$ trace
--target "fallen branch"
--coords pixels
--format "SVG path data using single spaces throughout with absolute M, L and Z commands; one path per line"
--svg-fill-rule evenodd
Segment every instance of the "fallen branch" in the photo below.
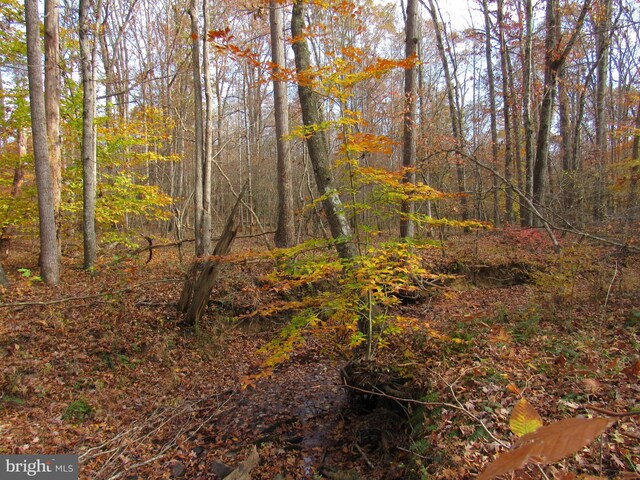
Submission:
M 145 247 L 141 247 L 133 251 L 131 255 L 137 255 L 144 252 L 157 249 L 175 247 L 179 247 L 186 243 L 191 243 L 195 241 L 194 237 L 174 242 L 154 245 L 151 242 L 150 245 Z M 263 232 L 249 235 L 237 235 L 236 238 L 239 239 L 255 238 L 260 237 L 267 235 L 271 235 L 277 233 L 274 231 L 267 231 Z M 211 241 L 218 241 L 221 237 L 214 237 Z M 149 241 L 148 237 L 144 238 Z
M 55 300 L 45 301 L 34 301 L 10 303 L 0 303 L 0 308 L 13 308 L 27 306 L 45 306 L 69 302 L 71 301 L 84 300 L 125 293 L 128 293 L 135 289 L 145 285 L 161 283 L 178 283 L 184 280 L 180 278 L 153 280 L 131 285 L 122 289 L 94 294 L 82 296 L 68 297 Z

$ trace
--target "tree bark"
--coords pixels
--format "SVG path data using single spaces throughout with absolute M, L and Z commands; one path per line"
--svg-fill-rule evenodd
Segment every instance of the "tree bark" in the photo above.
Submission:
M 286 138 L 289 129 L 288 110 L 287 83 L 281 76 L 286 64 L 284 48 L 283 21 L 283 7 L 274 0 L 270 0 L 269 6 L 272 59 L 272 70 L 274 94 L 274 110 L 276 137 L 277 161 L 277 175 L 278 207 L 277 228 L 274 240 L 276 246 L 281 248 L 293 246 L 295 242 L 294 210 L 293 197 L 292 169 L 289 145 Z
M 438 17 L 439 11 L 434 0 L 429 0 L 429 8 L 434 26 L 437 47 L 444 71 L 445 79 L 445 85 L 448 102 L 452 133 L 455 144 L 455 151 L 461 157 L 456 163 L 456 172 L 458 191 L 461 195 L 460 199 L 462 212 L 461 215 L 463 221 L 469 218 L 466 194 L 466 185 L 464 163 L 462 159 L 463 140 L 462 133 L 462 127 L 460 117 L 460 109 L 456 101 L 454 85 L 447 57 L 447 52 L 444 44 L 442 28 Z
M 95 81 L 94 74 L 95 70 L 94 53 L 91 37 L 91 22 L 89 18 L 89 0 L 80 0 L 79 7 L 79 27 L 80 51 L 83 92 L 83 101 L 82 144 L 81 151 L 83 170 L 83 229 L 84 269 L 92 268 L 96 260 L 97 246 L 95 223 L 96 193 L 97 183 L 97 169 L 96 146 L 94 122 L 95 118 Z
M 513 201 L 514 193 L 512 188 L 513 166 L 513 158 L 511 118 L 511 101 L 509 85 L 510 71 L 508 64 L 509 53 L 505 36 L 505 23 L 503 11 L 504 4 L 503 0 L 498 0 L 497 5 L 497 20 L 499 32 L 500 52 L 500 58 L 502 78 L 503 115 L 504 123 L 504 176 L 507 181 L 505 185 L 505 222 L 510 223 L 513 221 Z
M 59 0 L 45 0 L 45 107 L 47 122 L 47 130 L 49 145 L 49 159 L 53 186 L 54 206 L 58 236 L 60 235 L 60 213 L 62 178 L 61 139 L 60 134 L 60 101 L 61 97 L 59 29 Z
M 404 75 L 404 103 L 403 126 L 403 166 L 405 170 L 403 177 L 403 184 L 415 184 L 416 178 L 415 170 L 416 158 L 416 147 L 417 125 L 416 119 L 417 107 L 417 65 L 413 64 L 410 68 L 405 68 Z M 417 60 L 418 33 L 417 16 L 417 0 L 407 0 L 405 35 L 405 59 L 410 60 Z M 415 223 L 411 216 L 415 210 L 415 205 L 409 198 L 401 202 L 400 234 L 401 238 L 413 238 L 415 234 Z
M 202 248 L 205 255 L 208 255 L 211 249 L 212 208 L 211 204 L 212 194 L 212 174 L 214 130 L 213 93 L 210 71 L 209 50 L 209 45 L 206 36 L 208 31 L 209 19 L 209 10 L 207 7 L 207 2 L 203 0 L 203 60 L 202 58 L 205 90 L 205 120 L 203 164 L 202 181 Z
M 584 22 L 591 0 L 584 0 L 583 6 L 571 36 L 562 50 L 559 49 L 560 35 L 560 24 L 557 0 L 548 0 L 545 19 L 546 34 L 545 47 L 545 67 L 543 101 L 540 110 L 539 130 L 536 145 L 536 154 L 533 173 L 533 197 L 534 203 L 539 209 L 544 205 L 545 183 L 545 175 L 547 168 L 549 153 L 549 141 L 552 119 L 555 94 L 557 86 L 558 72 L 566 62 Z M 539 226 L 537 219 L 534 223 Z
M 195 186 L 194 201 L 195 205 L 194 210 L 194 224 L 196 243 L 195 252 L 197 256 L 201 256 L 206 255 L 203 226 L 203 217 L 204 213 L 203 208 L 203 155 L 204 147 L 202 89 L 202 85 L 200 63 L 200 49 L 197 0 L 191 0 L 188 13 L 191 19 L 192 57 L 192 65 L 195 129 L 194 164 L 195 164 L 194 177 Z
M 525 0 L 525 36 L 523 42 L 524 46 L 523 51 L 523 65 L 522 74 L 523 92 L 522 105 L 524 126 L 525 144 L 525 194 L 528 200 L 533 201 L 533 183 L 534 147 L 534 133 L 532 115 L 532 87 L 533 71 L 532 50 L 533 28 L 533 13 L 532 0 Z M 533 225 L 533 216 L 526 207 L 522 210 L 521 223 L 522 227 L 529 227 Z
M 596 70 L 595 126 L 595 137 L 597 161 L 596 166 L 596 187 L 593 217 L 595 221 L 603 221 L 605 214 L 605 206 L 606 202 L 605 195 L 605 168 L 607 149 L 606 121 L 605 116 L 605 96 L 607 85 L 607 74 L 609 63 L 609 52 L 612 6 L 612 0 L 605 0 L 598 4 L 597 19 L 595 26 L 596 30 L 596 52 L 598 56 Z
M 296 0 L 293 6 L 291 24 L 296 70 L 298 77 L 298 91 L 304 124 L 310 131 L 306 138 L 309 154 L 314 171 L 317 188 L 323 199 L 323 205 L 338 254 L 342 259 L 352 259 L 356 257 L 357 251 L 352 239 L 351 229 L 345 214 L 345 210 L 337 191 L 333 180 L 328 149 L 324 132 L 316 128 L 323 123 L 322 106 L 319 95 L 313 90 L 314 76 L 311 65 L 310 54 L 305 35 L 304 0 Z
M 631 161 L 633 166 L 631 170 L 629 191 L 628 198 L 628 206 L 629 210 L 628 217 L 629 221 L 637 221 L 640 217 L 640 208 L 638 205 L 638 183 L 640 179 L 640 105 L 639 101 L 636 108 L 635 129 L 635 133 L 632 146 L 632 156 Z
M 42 74 L 42 54 L 40 44 L 40 25 L 37 0 L 25 0 L 25 16 L 26 24 L 28 72 L 32 133 L 38 200 L 40 240 L 40 256 L 41 274 L 45 283 L 49 285 L 56 285 L 59 281 L 60 269 L 56 229 L 53 188 L 49 160 L 49 151 L 47 139 L 46 120 Z
M 487 68 L 490 109 L 491 150 L 492 154 L 492 163 L 494 168 L 498 169 L 498 157 L 499 151 L 498 144 L 497 121 L 496 95 L 495 92 L 495 78 L 494 76 L 491 43 L 491 28 L 488 3 L 488 0 L 482 0 L 485 28 L 485 56 Z M 493 198 L 494 202 L 493 209 L 493 221 L 496 226 L 500 224 L 499 199 L 499 179 L 494 175 L 493 178 Z

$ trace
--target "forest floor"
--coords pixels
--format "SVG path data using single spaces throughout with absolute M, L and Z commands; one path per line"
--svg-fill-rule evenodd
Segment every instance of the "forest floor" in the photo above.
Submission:
M 44 287 L 37 277 L 37 258 L 30 245 L 16 247 L 4 265 L 13 285 L 0 298 L 0 454 L 79 453 L 81 479 L 220 478 L 250 455 L 255 444 L 260 461 L 250 474 L 253 479 L 472 479 L 516 437 L 509 430 L 509 415 L 518 398 L 526 398 L 547 423 L 563 418 L 634 410 L 640 408 L 640 258 L 610 249 L 566 242 L 562 254 L 556 255 L 542 239 L 517 231 L 456 238 L 424 260 L 433 269 L 453 276 L 397 307 L 399 315 L 419 319 L 418 327 L 396 333 L 376 357 L 377 372 L 403 378 L 415 401 L 397 403 L 388 395 L 355 395 L 342 385 L 340 370 L 347 361 L 327 338 L 313 334 L 269 375 L 263 375 L 264 347 L 283 327 L 284 319 L 234 318 L 274 299 L 261 280 L 270 268 L 266 263 L 238 263 L 226 266 L 199 331 L 180 327 L 175 309 L 185 268 L 171 249 L 157 250 L 148 264 L 145 256 L 105 251 L 95 271 L 83 272 L 78 251 L 66 254 L 62 284 L 55 288 Z M 621 418 L 609 432 L 571 458 L 543 469 L 548 478 L 640 478 L 640 428 L 637 415 Z M 540 470 L 528 466 L 517 478 L 543 478 Z M 234 251 L 250 249 L 248 241 L 236 241 Z

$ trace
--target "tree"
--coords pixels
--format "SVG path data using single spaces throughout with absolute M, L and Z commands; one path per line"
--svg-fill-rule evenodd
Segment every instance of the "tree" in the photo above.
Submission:
M 277 171 L 278 206 L 277 230 L 275 236 L 275 243 L 277 247 L 289 247 L 295 245 L 295 232 L 291 159 L 289 146 L 285 137 L 288 133 L 288 102 L 286 81 L 281 77 L 286 64 L 284 50 L 283 21 L 283 7 L 277 4 L 276 0 L 270 0 L 269 11 L 272 58 L 272 71 L 274 95 L 274 110 L 276 137 Z
M 447 57 L 447 50 L 443 38 L 443 30 L 439 18 L 439 11 L 434 0 L 429 0 L 429 9 L 432 20 L 435 33 L 437 49 L 441 60 L 445 77 L 445 86 L 448 103 L 451 128 L 452 135 L 455 143 L 454 150 L 458 155 L 462 154 L 463 140 L 461 113 L 456 96 L 453 77 L 449 65 L 449 61 Z M 464 165 L 462 159 L 457 159 L 456 164 L 456 170 L 458 191 L 461 195 L 462 220 L 467 220 L 469 216 L 466 197 L 466 183 Z
M 45 0 L 45 95 L 45 106 L 49 147 L 49 160 L 51 167 L 51 173 L 53 185 L 54 207 L 57 228 L 59 237 L 60 221 L 60 210 L 62 182 L 62 170 L 60 124 L 60 107 L 61 93 L 59 41 L 59 0 Z
M 298 77 L 298 91 L 301 107 L 304 126 L 308 129 L 306 142 L 314 172 L 317 188 L 322 197 L 323 206 L 335 244 L 339 256 L 344 259 L 352 259 L 356 257 L 356 248 L 352 238 L 351 228 L 346 217 L 344 207 L 336 189 L 331 171 L 329 153 L 325 136 L 322 126 L 323 121 L 322 106 L 319 94 L 313 89 L 315 76 L 312 69 L 309 49 L 306 41 L 304 0 L 296 0 L 293 6 L 291 24 L 296 70 Z
M 404 97 L 403 132 L 403 159 L 402 163 L 405 170 L 403 178 L 404 183 L 415 184 L 416 145 L 417 127 L 416 117 L 417 105 L 417 66 L 414 64 L 404 70 Z M 407 5 L 405 25 L 405 58 L 410 61 L 417 59 L 418 36 L 417 19 L 417 12 L 418 6 L 416 0 L 408 0 Z M 413 238 L 415 234 L 415 224 L 411 216 L 415 208 L 414 203 L 409 200 L 403 200 L 401 207 L 400 234 L 401 238 Z
M 607 74 L 609 66 L 609 51 L 612 8 L 612 0 L 604 0 L 597 5 L 595 26 L 596 30 L 596 51 L 598 56 L 596 67 L 595 131 L 595 138 L 597 161 L 596 184 L 596 196 L 593 207 L 594 220 L 603 220 L 605 211 L 605 159 L 607 151 L 607 139 L 605 109 L 605 96 L 607 85 Z
M 95 42 L 92 46 L 91 33 L 92 24 L 89 15 L 90 0 L 80 0 L 79 7 L 79 35 L 83 98 L 82 105 L 82 143 L 81 152 L 83 171 L 83 235 L 84 257 L 84 269 L 91 269 L 95 263 L 97 252 L 97 243 L 95 223 L 97 176 L 96 144 L 94 120 L 95 116 L 95 80 L 94 76 L 95 64 Z
M 59 281 L 60 269 L 58 241 L 56 233 L 53 186 L 49 162 L 49 152 L 47 138 L 41 59 L 42 55 L 40 44 L 40 25 L 37 0 L 25 0 L 25 13 L 27 37 L 27 48 L 29 91 L 34 156 L 38 194 L 39 225 L 40 231 L 40 260 L 42 279 L 49 285 L 56 285 Z
M 491 26 L 488 3 L 488 0 L 482 0 L 482 4 L 485 27 L 485 56 L 487 65 L 490 111 L 491 145 L 492 157 L 492 163 L 496 169 L 498 165 L 498 142 L 497 115 L 494 72 L 492 59 L 493 55 L 491 45 Z M 498 179 L 494 174 L 493 179 L 493 194 L 494 198 L 493 215 L 493 223 L 498 226 L 500 220 L 499 209 L 499 183 Z
M 546 36 L 545 41 L 545 66 L 543 96 L 539 117 L 539 127 L 536 145 L 536 153 L 533 171 L 533 199 L 536 206 L 540 207 L 544 205 L 545 179 L 549 154 L 549 141 L 555 95 L 559 71 L 565 63 L 573 47 L 584 22 L 585 17 L 590 5 L 590 0 L 584 0 L 582 7 L 571 36 L 563 48 L 560 42 L 561 27 L 558 9 L 558 0 L 547 0 L 545 19 Z M 540 224 L 536 218 L 535 225 Z
M 188 11 L 191 21 L 191 36 L 192 42 L 191 47 L 194 105 L 195 133 L 194 160 L 194 180 L 195 184 L 194 195 L 195 208 L 194 209 L 194 222 L 196 245 L 195 252 L 197 256 L 202 256 L 206 254 L 206 241 L 204 238 L 207 234 L 204 230 L 204 210 L 203 206 L 204 198 L 204 192 L 203 188 L 204 182 L 204 159 L 203 157 L 204 149 L 203 114 L 202 93 L 202 86 L 200 62 L 200 48 L 197 0 L 190 0 L 189 10 Z M 210 231 L 208 235 L 210 238 Z

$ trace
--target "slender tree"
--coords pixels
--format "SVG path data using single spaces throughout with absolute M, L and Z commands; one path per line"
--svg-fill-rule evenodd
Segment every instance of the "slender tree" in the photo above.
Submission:
M 537 207 L 544 206 L 545 180 L 545 175 L 547 171 L 549 152 L 549 141 L 555 94 L 557 86 L 558 73 L 566 61 L 573 47 L 583 25 L 591 0 L 585 0 L 570 38 L 562 48 L 560 44 L 560 22 L 558 8 L 558 0 L 547 0 L 545 19 L 546 36 L 545 43 L 545 68 L 542 104 L 540 108 L 538 135 L 536 145 L 536 153 L 533 171 L 533 200 Z M 537 219 L 534 224 L 540 224 Z
M 279 247 L 289 247 L 295 245 L 295 233 L 293 195 L 292 172 L 291 159 L 289 145 L 286 139 L 288 132 L 288 102 L 286 81 L 282 77 L 282 73 L 286 65 L 284 47 L 283 22 L 283 7 L 274 0 L 270 0 L 269 8 L 273 86 L 274 90 L 274 110 L 276 137 L 277 172 L 278 208 L 277 227 L 275 238 L 275 244 Z
M 56 216 L 56 222 L 59 236 L 60 221 L 59 217 L 60 213 L 62 178 L 61 142 L 60 131 L 60 107 L 61 93 L 59 29 L 59 0 L 45 0 L 45 95 L 45 105 L 49 146 L 49 158 L 53 183 L 54 205 Z
M 97 242 L 95 224 L 97 173 L 96 143 L 94 122 L 95 116 L 95 52 L 91 37 L 92 22 L 89 17 L 90 0 L 80 0 L 79 7 L 79 28 L 81 71 L 82 76 L 83 96 L 82 144 L 81 151 L 83 170 L 83 234 L 84 256 L 84 269 L 92 268 L 95 262 L 97 253 Z
M 491 44 L 491 26 L 489 9 L 487 0 L 482 0 L 482 4 L 485 28 L 485 56 L 487 68 L 490 109 L 491 150 L 492 154 L 492 163 L 494 168 L 498 169 L 498 155 L 499 151 L 498 144 L 497 115 L 495 84 L 495 78 L 493 64 L 493 54 Z M 496 226 L 500 223 L 499 202 L 499 179 L 494 174 L 493 179 L 493 195 L 494 199 L 493 212 L 493 221 Z
M 304 0 L 296 0 L 293 5 L 291 23 L 296 70 L 298 77 L 298 89 L 304 125 L 312 132 L 306 137 L 306 141 L 315 176 L 317 188 L 323 199 L 323 206 L 335 244 L 339 256 L 344 259 L 350 259 L 355 258 L 357 251 L 352 239 L 351 229 L 346 216 L 343 204 L 337 192 L 331 172 L 329 153 L 324 131 L 316 128 L 323 123 L 322 104 L 319 94 L 313 88 L 315 74 L 312 70 L 310 54 L 306 38 Z
M 404 71 L 404 104 L 403 127 L 403 166 L 406 170 L 403 177 L 403 183 L 415 184 L 416 178 L 415 170 L 416 158 L 416 148 L 417 126 L 416 118 L 417 108 L 417 67 L 415 63 Z M 418 5 L 416 0 L 407 0 L 405 27 L 405 59 L 410 60 L 417 60 L 418 36 Z M 415 223 L 411 217 L 415 209 L 414 203 L 409 200 L 403 200 L 401 207 L 402 216 L 400 220 L 400 237 L 405 238 L 413 238 L 415 234 Z
M 202 83 L 200 61 L 200 37 L 199 33 L 197 0 L 190 0 L 189 13 L 191 21 L 191 31 L 192 47 L 191 51 L 192 59 L 193 92 L 194 98 L 195 137 L 194 156 L 194 180 L 195 184 L 194 195 L 194 201 L 195 205 L 194 212 L 195 241 L 196 245 L 195 251 L 197 256 L 202 256 L 206 254 L 204 235 L 203 186 L 204 177 L 203 164 L 204 143 L 203 122 Z
M 605 212 L 605 168 L 607 149 L 607 138 L 605 108 L 605 95 L 607 87 L 607 74 L 609 66 L 610 35 L 612 11 L 612 0 L 604 0 L 597 5 L 596 12 L 597 19 L 595 23 L 596 35 L 596 51 L 597 55 L 596 76 L 595 125 L 595 143 L 597 159 L 596 186 L 593 214 L 594 220 L 603 221 Z
M 40 236 L 40 261 L 42 278 L 48 285 L 56 285 L 59 281 L 60 269 L 58 241 L 56 231 L 53 186 L 49 161 L 49 152 L 46 127 L 46 118 L 42 74 L 42 53 L 40 45 L 40 25 L 37 0 L 25 0 L 25 14 L 26 24 L 29 91 L 33 145 L 38 195 L 39 224 Z
M 202 52 L 203 56 L 202 60 L 204 81 L 205 105 L 204 146 L 202 172 L 202 232 L 201 237 L 203 254 L 208 255 L 211 251 L 212 206 L 211 208 L 212 188 L 212 174 L 213 152 L 214 129 L 213 90 L 210 70 L 209 47 L 206 32 L 208 32 L 210 20 L 209 11 L 206 0 L 203 0 L 203 47 Z

